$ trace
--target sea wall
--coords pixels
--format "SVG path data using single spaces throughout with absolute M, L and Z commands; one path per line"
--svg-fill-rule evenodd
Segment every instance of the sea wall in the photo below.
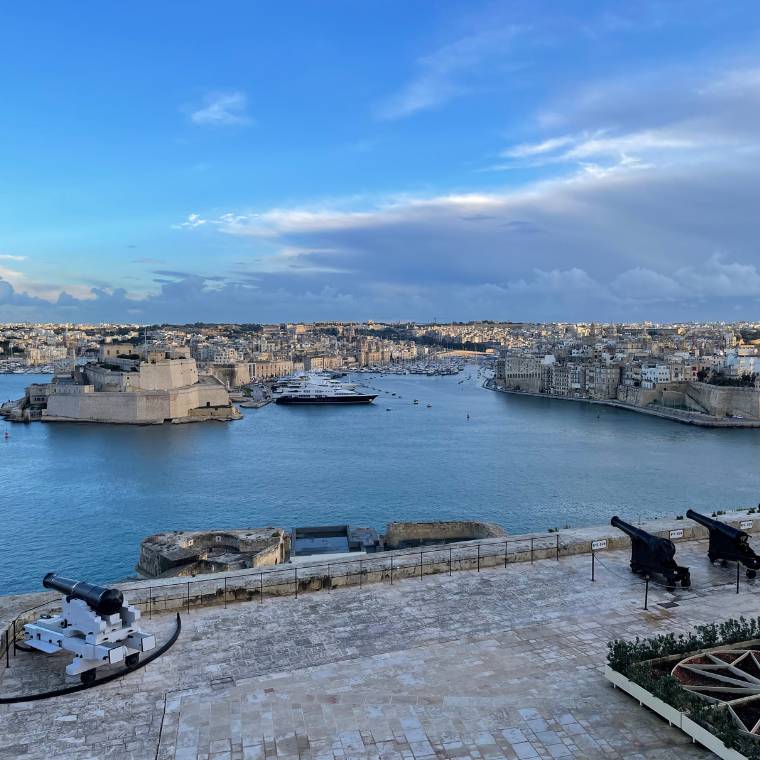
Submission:
M 384 539 L 385 546 L 390 549 L 430 542 L 446 542 L 471 540 L 505 536 L 505 532 L 501 526 L 489 523 L 474 521 L 433 521 L 429 522 L 393 522 L 388 524 Z
M 729 416 L 760 417 L 760 389 L 725 386 L 718 386 L 700 382 L 690 382 L 687 394 L 698 403 L 707 409 L 710 414 L 721 417 Z
M 82 421 L 133 424 L 156 424 L 168 421 L 210 417 L 214 407 L 224 408 L 225 414 L 218 415 L 223 417 L 231 411 L 228 394 L 223 386 L 211 383 L 165 391 L 105 392 L 53 393 L 48 397 L 47 408 L 42 415 L 43 421 Z M 84 389 L 92 386 L 78 386 Z M 200 407 L 204 408 L 192 415 Z

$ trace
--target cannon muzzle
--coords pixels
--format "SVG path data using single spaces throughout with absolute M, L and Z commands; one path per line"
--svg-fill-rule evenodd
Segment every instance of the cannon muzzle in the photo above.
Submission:
M 59 591 L 69 597 L 79 599 L 83 601 L 98 614 L 106 616 L 118 613 L 123 605 L 123 593 L 117 589 L 107 588 L 81 581 L 76 581 L 63 577 L 51 572 L 45 575 L 42 582 L 43 587 Z
M 645 540 L 651 538 L 651 535 L 641 529 L 634 526 L 624 521 L 617 516 L 613 516 L 610 522 L 613 527 L 617 527 L 630 536 Z

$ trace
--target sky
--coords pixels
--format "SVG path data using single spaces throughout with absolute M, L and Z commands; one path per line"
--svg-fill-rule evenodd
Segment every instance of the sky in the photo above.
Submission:
M 741 0 L 636 1 L 322 0 L 97 3 L 84 0 L 75 4 L 5 3 L 0 21 L 0 321 L 265 322 L 335 320 L 412 320 L 615 321 L 760 320 L 760 3 Z

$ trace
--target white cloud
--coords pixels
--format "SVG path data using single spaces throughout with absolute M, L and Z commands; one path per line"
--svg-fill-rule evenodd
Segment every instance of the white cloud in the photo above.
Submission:
M 0 260 L 12 261 L 16 261 L 18 262 L 26 260 L 26 256 L 7 254 L 0 254 Z
M 192 122 L 199 125 L 221 126 L 240 125 L 245 125 L 253 123 L 253 119 L 247 114 L 247 97 L 243 92 L 237 91 L 214 93 L 207 95 L 202 107 L 192 112 L 190 116 Z
M 178 229 L 186 228 L 193 229 L 197 228 L 206 224 L 207 220 L 202 218 L 198 213 L 190 213 L 185 221 L 175 225 L 173 225 L 173 228 Z
M 478 70 L 487 63 L 506 58 L 510 51 L 511 42 L 524 28 L 514 25 L 501 25 L 483 32 L 465 36 L 443 46 L 434 52 L 419 59 L 417 63 L 418 72 L 404 87 L 381 104 L 377 112 L 380 119 L 393 120 L 407 117 L 417 112 L 433 108 L 470 91 L 478 77 Z
M 559 149 L 576 142 L 576 138 L 569 135 L 565 135 L 559 137 L 549 138 L 536 143 L 527 143 L 519 144 L 509 149 L 503 151 L 501 155 L 506 158 L 523 158 L 543 155 L 549 153 L 553 153 Z

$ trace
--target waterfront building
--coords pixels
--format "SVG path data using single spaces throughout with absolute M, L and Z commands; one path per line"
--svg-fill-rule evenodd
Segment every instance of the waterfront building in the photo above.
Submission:
M 521 390 L 536 393 L 541 390 L 542 382 L 542 367 L 540 359 L 532 355 L 507 353 L 496 361 L 496 383 L 507 389 Z
M 255 361 L 251 365 L 251 375 L 258 380 L 264 380 L 284 377 L 293 373 L 296 368 L 294 362 L 289 359 L 280 359 L 278 360 Z

